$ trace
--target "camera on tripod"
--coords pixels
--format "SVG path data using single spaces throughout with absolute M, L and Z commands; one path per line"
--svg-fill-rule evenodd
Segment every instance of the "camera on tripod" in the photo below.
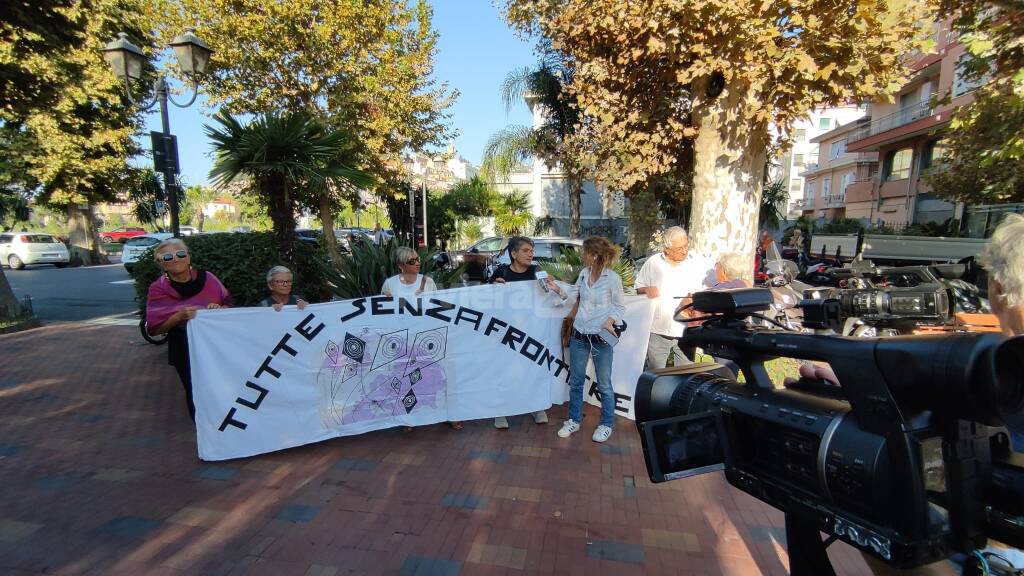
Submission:
M 750 327 L 743 317 L 767 308 L 771 296 L 763 289 L 741 289 L 694 294 L 692 307 L 702 314 L 703 326 L 687 329 L 681 343 L 702 348 L 709 355 L 734 361 L 746 380 L 740 384 L 731 371 L 716 363 L 643 374 L 638 384 L 636 398 L 637 423 L 651 480 L 661 482 L 721 468 L 732 485 L 785 512 L 792 575 L 834 575 L 819 531 L 903 569 L 983 548 L 988 537 L 1016 547 L 1024 547 L 1024 455 L 1012 451 L 1004 424 L 1019 424 L 1024 410 L 1024 338 L 1007 339 L 995 334 L 965 334 L 867 339 L 793 333 Z M 776 356 L 828 362 L 841 385 L 802 380 L 787 389 L 775 389 L 763 364 Z

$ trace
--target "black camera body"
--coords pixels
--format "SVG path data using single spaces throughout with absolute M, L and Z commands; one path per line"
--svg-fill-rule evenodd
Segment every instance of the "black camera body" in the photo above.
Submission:
M 785 512 L 792 574 L 833 574 L 819 532 L 824 532 L 900 568 L 914 567 L 984 546 L 989 536 L 1015 546 L 1024 546 L 1024 457 L 1011 451 L 1003 424 L 1019 417 L 1024 409 L 1024 338 L 1008 340 L 993 334 L 966 334 L 869 339 L 792 333 L 749 327 L 741 317 L 756 307 L 760 291 L 748 289 L 695 294 L 694 308 L 708 315 L 700 328 L 688 328 L 682 342 L 736 363 L 746 382 L 742 383 L 718 363 L 662 373 L 647 372 L 639 380 L 636 397 L 637 421 L 650 477 L 655 483 L 721 468 L 732 485 Z M 778 356 L 821 361 L 829 363 L 842 386 L 803 380 L 786 389 L 777 389 L 768 376 L 763 363 Z

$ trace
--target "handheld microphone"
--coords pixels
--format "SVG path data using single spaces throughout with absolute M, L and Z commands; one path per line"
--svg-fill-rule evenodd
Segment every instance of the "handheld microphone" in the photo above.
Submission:
M 548 275 L 546 271 L 541 270 L 536 272 L 536 278 L 544 292 L 549 292 L 549 288 L 547 282 Z

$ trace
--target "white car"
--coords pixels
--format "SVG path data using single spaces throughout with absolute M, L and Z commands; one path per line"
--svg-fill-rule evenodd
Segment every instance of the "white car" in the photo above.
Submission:
M 181 236 L 190 236 L 200 234 L 197 228 L 190 226 L 179 226 L 179 229 Z
M 69 264 L 69 253 L 66 246 L 50 234 L 33 232 L 6 232 L 0 234 L 0 264 L 8 265 L 12 269 L 18 270 L 23 269 L 26 265 L 39 264 L 52 264 L 61 269 Z
M 170 233 L 151 233 L 131 238 L 125 243 L 122 254 L 122 263 L 127 271 L 131 273 L 135 265 L 146 251 L 154 246 L 167 239 L 174 236 Z

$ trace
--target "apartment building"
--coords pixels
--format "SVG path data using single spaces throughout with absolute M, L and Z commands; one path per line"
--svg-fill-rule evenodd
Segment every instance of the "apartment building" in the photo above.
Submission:
M 963 74 L 962 63 L 969 57 L 949 21 L 935 25 L 936 52 L 918 56 L 911 66 L 912 77 L 891 102 L 877 102 L 870 105 L 870 120 L 847 135 L 845 148 L 848 153 L 877 155 L 880 169 L 868 179 L 858 179 L 846 189 L 845 212 L 847 217 L 865 219 L 870 222 L 897 226 L 960 217 L 960 208 L 935 196 L 923 179 L 930 171 L 936 169 L 943 153 L 942 136 L 956 109 L 973 101 L 973 90 L 981 84 L 968 81 Z
M 812 166 L 820 165 L 821 148 L 817 140 L 820 136 L 831 131 L 841 125 L 847 125 L 866 115 L 866 108 L 862 106 L 850 105 L 830 108 L 821 108 L 813 110 L 805 117 L 796 122 L 791 133 L 792 148 L 770 166 L 769 181 L 784 181 L 788 190 L 788 199 L 784 210 L 789 218 L 796 218 L 804 212 L 806 184 L 803 174 Z
M 804 189 L 802 201 L 798 204 L 802 215 L 817 218 L 833 219 L 842 217 L 861 218 L 866 216 L 855 212 L 851 214 L 847 206 L 847 195 L 851 188 L 855 190 L 874 178 L 878 170 L 878 152 L 852 152 L 847 149 L 850 134 L 862 129 L 869 122 L 870 118 L 863 118 L 837 127 L 814 138 L 810 142 L 818 148 L 818 162 L 807 165 L 806 170 L 800 174 L 804 180 Z

